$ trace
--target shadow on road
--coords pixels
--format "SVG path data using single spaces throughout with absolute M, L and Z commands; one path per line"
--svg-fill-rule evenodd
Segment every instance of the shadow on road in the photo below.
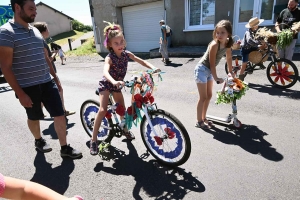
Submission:
M 300 91 L 289 89 L 282 89 L 274 87 L 270 86 L 272 85 L 264 86 L 266 85 L 261 85 L 257 84 L 249 83 L 249 88 L 254 89 L 258 91 L 263 93 L 267 93 L 274 96 L 282 96 L 293 99 L 300 99 Z
M 139 157 L 135 148 L 130 141 L 126 140 L 129 151 L 128 155 L 125 154 L 125 152 L 113 147 L 110 148 L 110 156 L 105 156 L 105 159 L 109 158 L 114 161 L 113 167 L 105 167 L 102 162 L 97 164 L 94 169 L 95 172 L 103 172 L 115 175 L 134 176 L 136 183 L 133 190 L 133 199 L 142 200 L 142 198 L 140 195 L 141 190 L 145 191 L 149 197 L 156 197 L 157 200 L 168 199 L 183 199 L 190 191 L 199 192 L 205 192 L 205 186 L 195 177 L 189 172 L 187 172 L 183 169 L 178 167 L 176 168 L 168 168 L 159 164 L 154 160 L 149 161 L 149 162 L 142 160 L 150 156 L 146 153 Z
M 50 135 L 52 139 L 58 139 L 58 137 L 54 127 L 54 122 L 50 124 L 48 128 L 42 131 L 43 134 L 46 135 Z M 73 127 L 76 124 L 74 123 L 68 123 L 69 119 L 67 117 L 66 119 L 66 130 L 68 130 L 68 129 Z M 51 120 L 53 120 L 53 118 L 48 118 L 50 119 L 45 119 L 46 121 Z M 68 131 L 66 133 L 68 136 Z
M 184 64 L 174 63 L 173 62 L 165 64 L 165 66 L 175 67 L 179 67 L 183 65 Z
M 244 125 L 239 129 L 235 129 L 232 124 L 228 125 L 222 123 L 214 122 L 215 124 L 219 124 L 226 127 L 224 131 L 216 127 L 205 131 L 213 135 L 215 139 L 223 143 L 233 145 L 237 145 L 246 151 L 253 154 L 257 154 L 269 160 L 274 161 L 280 161 L 283 159 L 283 155 L 276 151 L 269 142 L 264 139 L 264 136 L 268 135 L 267 133 L 261 130 L 257 126 L 251 125 Z
M 34 165 L 36 169 L 35 173 L 30 181 L 32 181 L 43 185 L 52 189 L 61 194 L 64 194 L 68 188 L 69 187 L 70 175 L 73 171 L 75 167 L 73 160 L 74 159 L 63 159 L 61 165 L 54 168 L 52 168 L 52 164 L 47 162 L 45 158 L 44 153 L 37 151 L 37 154 L 34 161 Z

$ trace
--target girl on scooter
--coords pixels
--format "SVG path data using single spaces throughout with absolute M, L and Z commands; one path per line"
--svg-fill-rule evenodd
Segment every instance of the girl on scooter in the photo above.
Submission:
M 197 118 L 196 127 L 204 129 L 209 129 L 214 126 L 212 122 L 207 120 L 206 117 L 207 110 L 212 96 L 213 80 L 221 84 L 224 80 L 217 76 L 216 67 L 223 56 L 226 54 L 226 58 L 228 65 L 229 72 L 232 73 L 232 57 L 231 48 L 233 43 L 232 34 L 232 26 L 229 20 L 222 20 L 217 23 L 213 32 L 213 40 L 209 44 L 207 49 L 205 53 L 196 66 L 194 72 L 194 76 L 197 86 L 199 95 L 199 99 L 197 105 Z

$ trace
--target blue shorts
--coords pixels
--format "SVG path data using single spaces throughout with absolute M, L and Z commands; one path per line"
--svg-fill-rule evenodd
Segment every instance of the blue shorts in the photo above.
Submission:
M 257 49 L 258 48 L 243 49 L 242 47 L 241 51 L 242 59 L 243 64 L 244 63 L 249 61 L 249 55 L 252 51 L 256 51 Z
M 52 117 L 63 116 L 64 112 L 60 95 L 59 94 L 58 88 L 55 82 L 53 80 L 46 83 L 36 85 L 28 87 L 22 88 L 25 93 L 30 97 L 33 103 L 32 107 L 30 108 L 25 108 L 29 120 L 39 120 L 44 118 L 43 112 L 42 110 L 41 103 L 43 103 L 46 109 Z
M 207 83 L 209 81 L 213 80 L 213 77 L 211 73 L 211 70 L 207 67 L 200 63 L 198 63 L 198 64 L 195 68 L 194 72 L 194 76 L 196 83 Z

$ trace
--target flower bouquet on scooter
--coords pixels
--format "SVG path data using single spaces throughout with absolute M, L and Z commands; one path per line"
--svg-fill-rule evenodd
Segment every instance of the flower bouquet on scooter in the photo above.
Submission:
M 217 91 L 217 98 L 215 102 L 217 104 L 227 104 L 232 103 L 234 99 L 237 100 L 241 99 L 246 93 L 246 92 L 249 88 L 247 83 L 237 78 L 234 78 L 230 76 L 228 76 L 224 82 L 223 87 L 221 91 Z

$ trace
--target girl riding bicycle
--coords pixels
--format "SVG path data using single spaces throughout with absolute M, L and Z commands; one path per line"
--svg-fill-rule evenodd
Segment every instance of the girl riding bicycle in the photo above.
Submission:
M 125 85 L 123 81 L 127 71 L 127 67 L 129 58 L 148 68 L 156 71 L 160 71 L 160 69 L 156 68 L 148 62 L 143 60 L 132 53 L 130 51 L 124 50 L 126 45 L 126 41 L 125 41 L 121 26 L 117 24 L 112 24 L 108 22 L 104 22 L 108 24 L 104 29 L 104 38 L 105 36 L 104 46 L 109 50 L 109 54 L 106 56 L 105 61 L 103 72 L 103 78 L 99 82 L 99 89 L 98 87 L 99 95 L 100 107 L 95 120 L 94 125 L 93 134 L 91 139 L 90 148 L 90 155 L 98 155 L 97 135 L 102 121 L 107 112 L 107 107 L 109 99 L 109 95 L 112 94 L 115 102 L 118 103 L 125 111 L 125 105 L 123 96 L 121 91 L 121 87 Z M 135 139 L 134 135 L 129 131 L 125 128 L 124 134 L 127 139 Z M 125 118 L 121 115 L 121 119 Z
M 210 43 L 205 53 L 195 68 L 194 75 L 200 97 L 197 104 L 197 120 L 196 127 L 204 129 L 210 129 L 214 124 L 206 119 L 206 114 L 212 95 L 213 79 L 217 82 L 222 83 L 224 80 L 218 77 L 216 71 L 216 67 L 223 56 L 226 52 L 226 59 L 228 64 L 229 72 L 233 73 L 232 72 L 232 57 L 231 48 L 233 43 L 232 34 L 232 26 L 229 20 L 222 20 L 218 22 L 213 32 L 213 39 Z

